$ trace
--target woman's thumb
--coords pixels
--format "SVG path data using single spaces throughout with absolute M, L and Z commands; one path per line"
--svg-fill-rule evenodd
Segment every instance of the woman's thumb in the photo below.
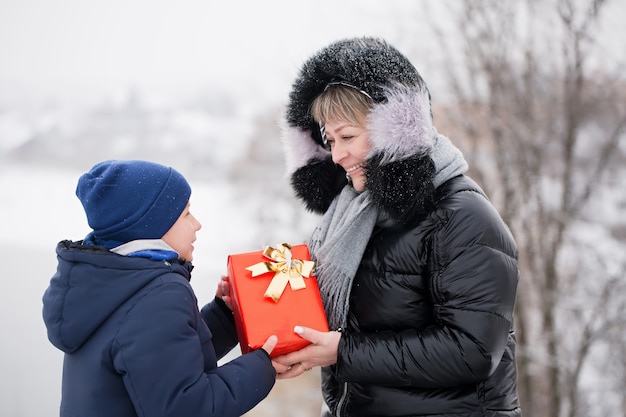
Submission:
M 312 329 L 302 326 L 295 326 L 293 331 L 301 337 L 311 342 L 313 342 L 312 337 L 315 337 L 312 333 Z

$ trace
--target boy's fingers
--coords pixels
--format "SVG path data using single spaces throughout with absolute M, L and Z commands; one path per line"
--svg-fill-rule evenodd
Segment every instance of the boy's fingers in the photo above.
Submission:
M 269 354 L 271 354 L 271 353 L 276 346 L 278 341 L 277 336 L 273 335 L 271 335 L 264 344 L 262 348 Z

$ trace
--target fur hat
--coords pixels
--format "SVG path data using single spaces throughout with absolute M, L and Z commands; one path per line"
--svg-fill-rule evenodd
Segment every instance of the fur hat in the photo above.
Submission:
M 151 162 L 134 160 L 130 161 L 110 160 L 96 164 L 89 172 L 82 175 L 77 183 L 76 194 L 84 208 L 90 226 L 96 239 L 123 243 L 139 239 L 160 239 L 175 223 L 188 203 L 191 192 L 189 184 L 181 174 L 172 168 Z
M 332 162 L 331 153 L 324 148 L 319 127 L 310 114 L 312 101 L 332 82 L 343 82 L 360 89 L 373 98 L 374 106 L 368 117 L 368 126 L 372 148 L 366 169 L 366 189 L 370 191 L 374 203 L 396 220 L 403 220 L 425 209 L 433 197 L 434 187 L 432 182 L 435 168 L 430 155 L 437 132 L 433 126 L 429 91 L 420 74 L 403 54 L 382 39 L 366 37 L 338 41 L 319 51 L 306 61 L 293 85 L 286 111 L 282 137 L 291 184 L 299 198 L 303 199 L 309 211 L 324 213 L 334 198 L 347 183 L 344 170 Z

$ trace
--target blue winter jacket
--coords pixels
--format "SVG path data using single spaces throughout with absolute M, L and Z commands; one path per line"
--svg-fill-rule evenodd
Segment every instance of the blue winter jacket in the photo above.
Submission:
M 58 269 L 43 297 L 43 315 L 49 338 L 53 345 L 65 352 L 60 417 L 130 417 L 141 416 L 160 417 L 241 416 L 266 397 L 275 382 L 275 372 L 267 353 L 261 349 L 239 357 L 219 367 L 217 361 L 235 346 L 237 341 L 232 314 L 215 300 L 198 310 L 196 297 L 189 283 L 192 264 L 117 255 L 100 247 L 86 246 L 80 242 L 62 241 L 57 246 Z

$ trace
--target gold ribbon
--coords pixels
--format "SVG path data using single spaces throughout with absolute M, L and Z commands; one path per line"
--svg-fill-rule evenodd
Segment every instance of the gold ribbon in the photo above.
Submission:
M 261 262 L 245 268 L 252 272 L 252 278 L 269 272 L 274 272 L 275 274 L 265 292 L 264 296 L 272 299 L 277 303 L 289 282 L 292 290 L 297 290 L 304 289 L 306 286 L 303 277 L 309 277 L 314 266 L 314 262 L 305 260 L 292 259 L 291 245 L 287 243 L 282 244 L 278 244 L 276 248 L 266 246 L 263 252 L 263 256 L 273 261 L 271 262 Z

